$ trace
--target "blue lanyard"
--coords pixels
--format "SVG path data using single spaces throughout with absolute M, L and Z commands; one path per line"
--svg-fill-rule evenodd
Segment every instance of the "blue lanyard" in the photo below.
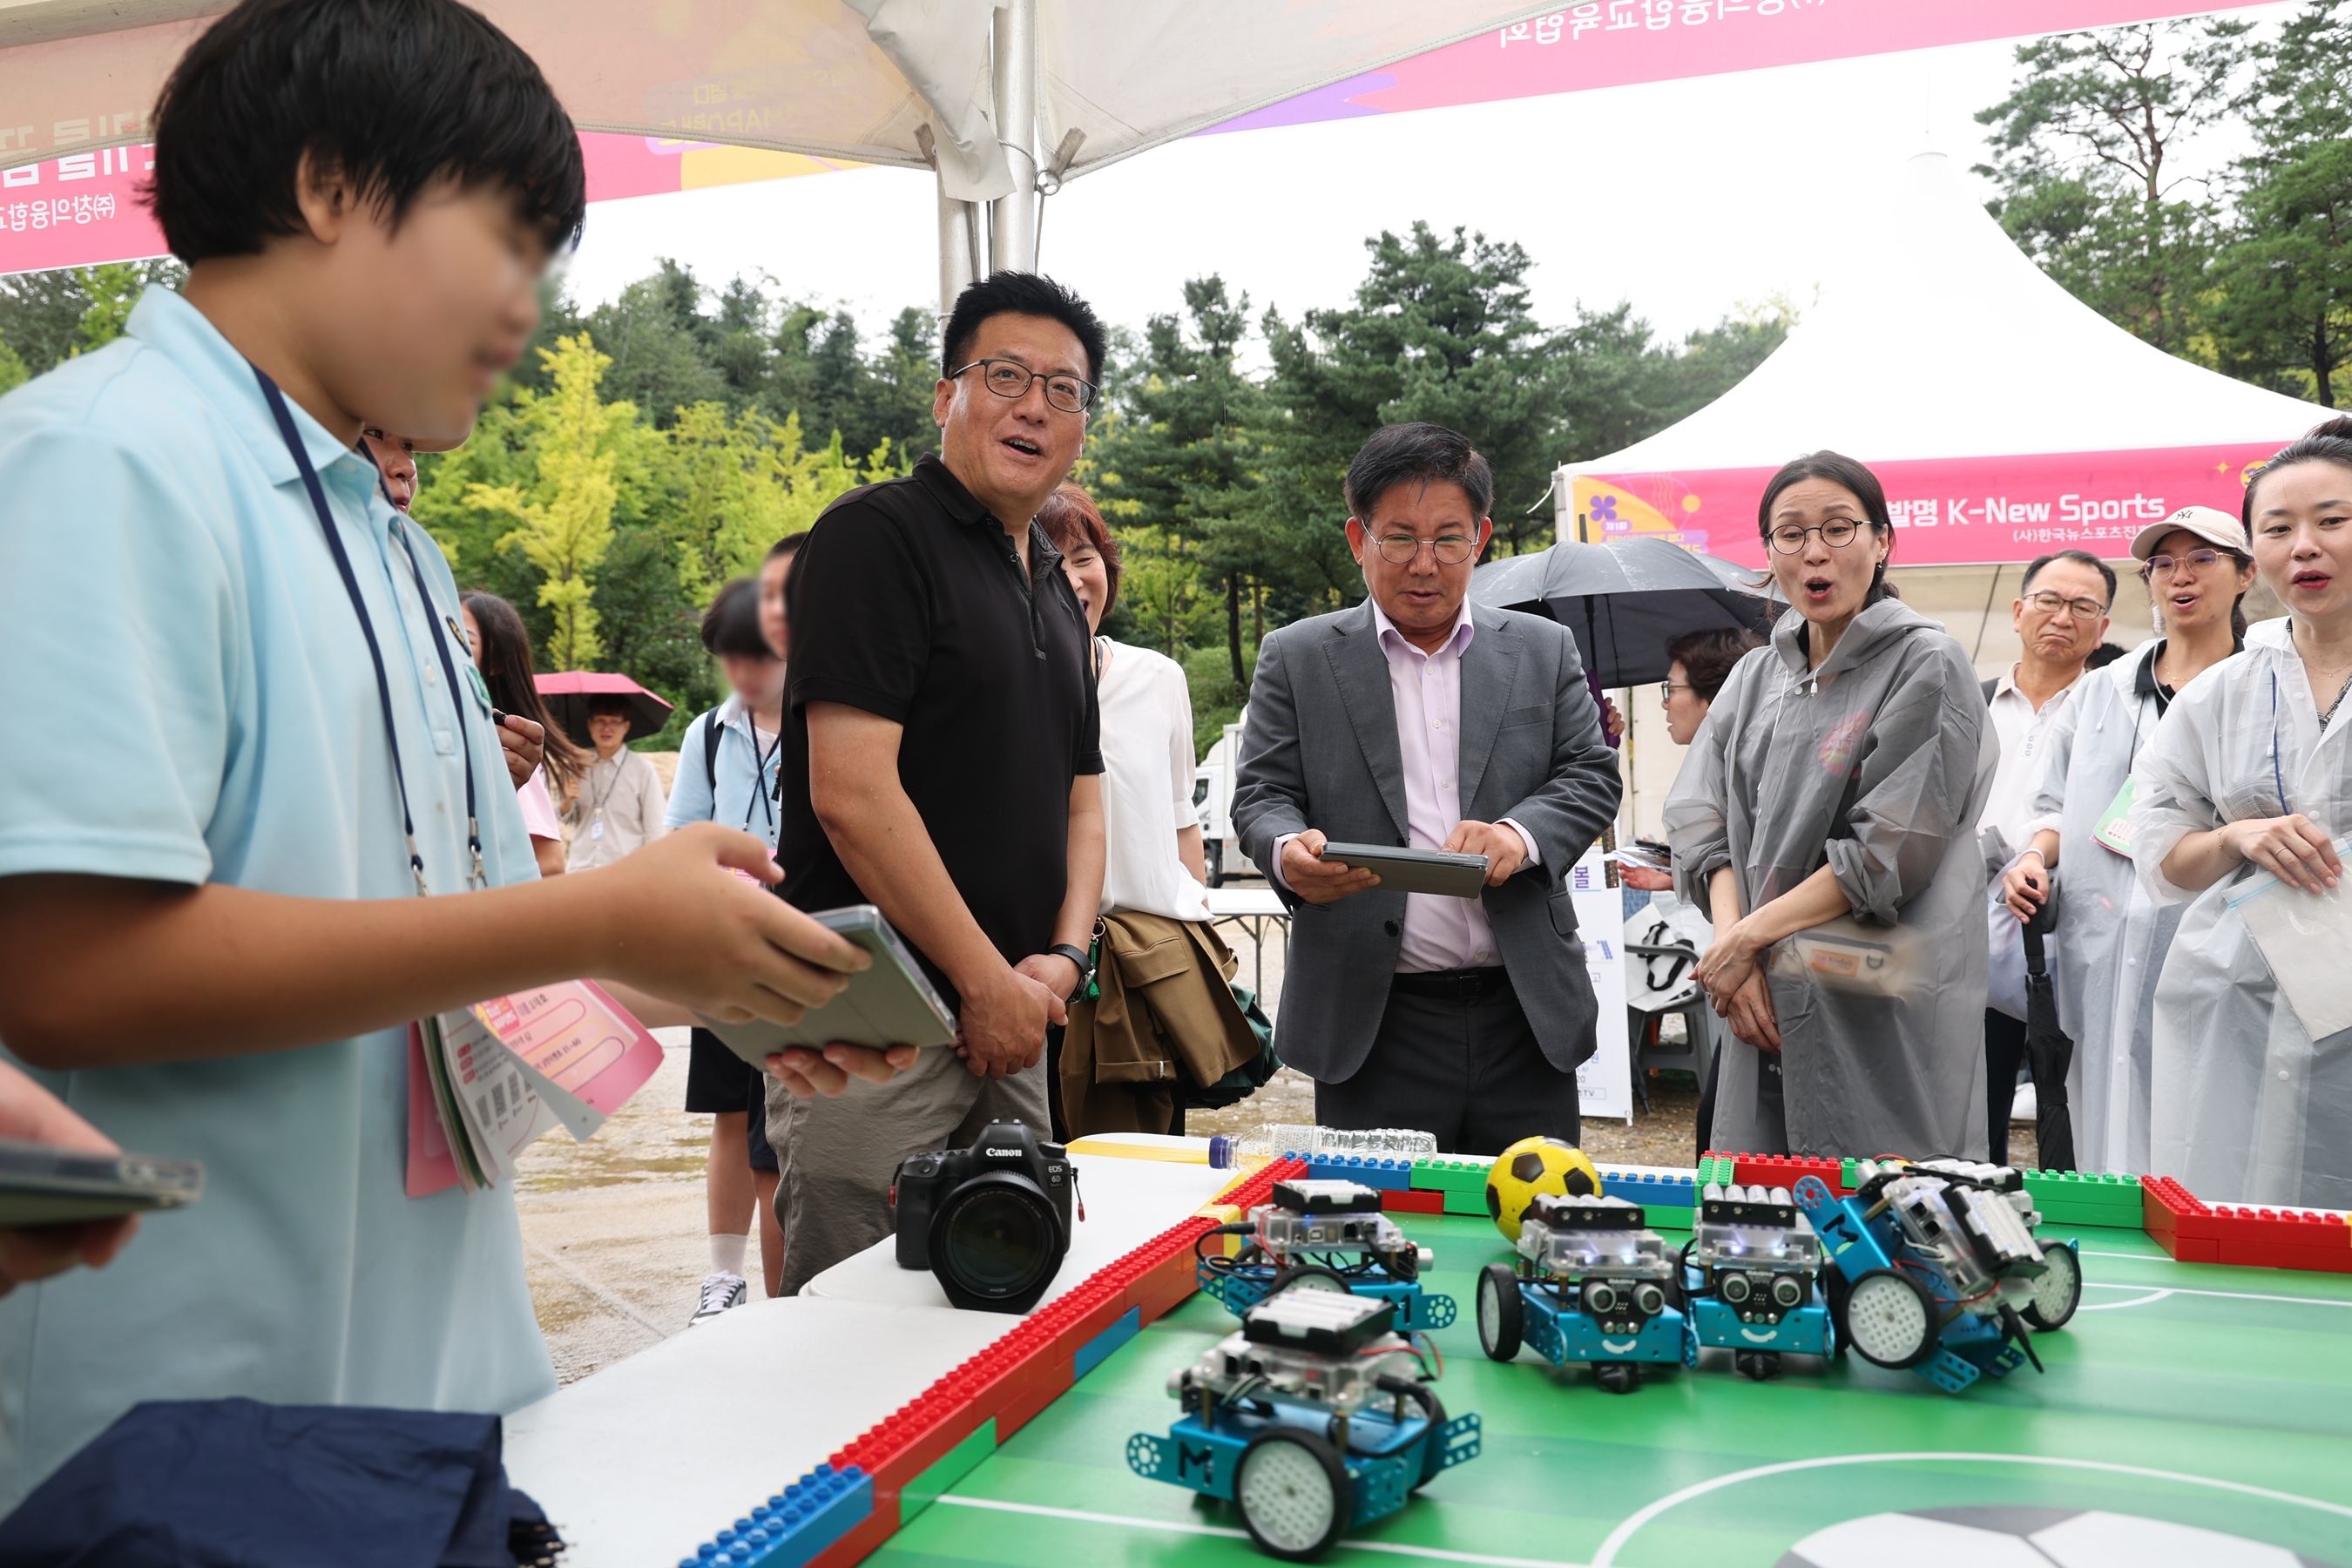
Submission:
M 257 365 L 254 371 L 287 447 L 295 461 L 361 627 L 371 657 L 403 815 L 404 829 L 411 868 L 420 896 L 429 893 L 423 862 L 415 835 L 413 815 L 399 749 L 386 666 L 347 552 L 335 525 L 321 486 L 279 387 Z M 433 626 L 435 642 L 448 685 L 465 761 L 467 817 L 471 864 L 468 887 L 487 886 L 478 818 L 470 738 L 452 656 L 438 621 Z M 414 551 L 404 531 L 399 536 L 429 621 L 433 605 Z

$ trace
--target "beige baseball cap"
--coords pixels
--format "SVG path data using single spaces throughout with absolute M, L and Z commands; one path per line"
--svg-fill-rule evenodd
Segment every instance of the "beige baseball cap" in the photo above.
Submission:
M 2218 548 L 2246 553 L 2247 547 L 2246 533 L 2239 519 L 2211 507 L 2191 505 L 2179 509 L 2161 521 L 2141 531 L 2134 539 L 2130 552 L 2135 559 L 2145 562 L 2154 552 L 2158 542 L 2174 531 L 2187 531 Z

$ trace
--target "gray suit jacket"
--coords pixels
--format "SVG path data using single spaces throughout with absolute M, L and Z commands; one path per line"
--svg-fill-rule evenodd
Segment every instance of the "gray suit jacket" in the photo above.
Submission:
M 1522 613 L 1473 606 L 1474 635 L 1462 664 L 1459 791 L 1465 819 L 1493 823 L 1507 816 L 1524 826 L 1538 845 L 1541 862 L 1484 891 L 1482 901 L 1514 988 L 1548 1060 L 1567 1071 L 1593 1054 L 1596 1005 L 1565 878 L 1615 814 L 1622 789 L 1571 635 L 1556 622 Z M 1231 809 L 1244 852 L 1261 868 L 1271 864 L 1276 837 L 1315 827 L 1333 841 L 1405 845 L 1408 805 L 1389 672 L 1369 604 L 1288 626 L 1266 637 L 1258 653 Z M 1319 907 L 1283 893 L 1295 916 L 1276 1037 L 1282 1058 L 1318 1080 L 1344 1081 L 1362 1065 L 1380 1026 L 1400 950 L 1407 894 L 1378 889 Z

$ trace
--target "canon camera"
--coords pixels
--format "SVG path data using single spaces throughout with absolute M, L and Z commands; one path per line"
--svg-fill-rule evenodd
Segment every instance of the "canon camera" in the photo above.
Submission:
M 1034 1305 L 1057 1272 L 1069 1246 L 1076 1172 L 1062 1146 L 1041 1142 L 1018 1120 L 990 1123 L 968 1149 L 916 1154 L 900 1163 L 890 1192 L 897 1220 L 897 1259 L 902 1268 L 932 1270 L 952 1304 L 958 1308 L 1020 1313 Z

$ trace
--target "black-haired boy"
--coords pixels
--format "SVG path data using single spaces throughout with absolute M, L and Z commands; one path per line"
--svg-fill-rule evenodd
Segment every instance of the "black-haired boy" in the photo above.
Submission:
M 138 1400 L 221 1396 L 505 1411 L 551 1390 L 508 1192 L 405 1196 L 412 1019 L 550 981 L 598 973 L 721 1016 L 787 1017 L 835 993 L 859 953 L 725 868 L 774 878 L 764 845 L 713 826 L 681 833 L 598 875 L 540 882 L 439 552 L 380 498 L 375 468 L 356 450 L 363 418 L 429 443 L 457 440 L 537 324 L 536 279 L 581 224 L 585 189 L 575 132 L 532 62 L 478 15 L 447 0 L 247 0 L 192 45 L 158 106 L 153 205 L 173 249 L 191 265 L 184 296 L 151 289 L 120 339 L 0 400 L 0 658 L 18 703 L 0 761 L 0 1039 L 79 1112 L 121 1145 L 205 1161 L 205 1201 L 159 1222 L 107 1272 L 68 1276 L 0 1300 L 0 1510 Z M 888 1078 L 890 1058 L 837 1048 L 770 1059 L 803 1092 L 838 1092 L 849 1073 Z

